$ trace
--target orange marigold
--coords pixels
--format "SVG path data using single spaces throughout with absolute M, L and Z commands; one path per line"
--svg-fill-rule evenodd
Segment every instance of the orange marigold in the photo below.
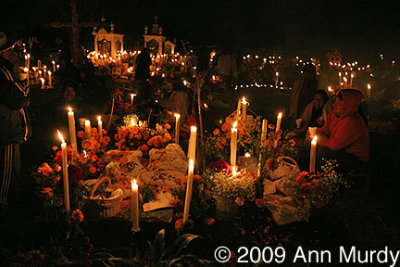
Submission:
M 170 123 L 169 125 L 168 123 L 164 125 L 164 128 L 168 130 L 171 129 Z
M 214 135 L 219 135 L 220 133 L 220 131 L 217 127 L 213 132 Z
M 77 133 L 77 137 L 81 139 L 84 139 L 86 136 L 84 132 L 85 131 L 78 131 Z
M 81 210 L 79 209 L 77 209 L 73 211 L 71 217 L 73 221 L 80 223 L 83 221 L 84 217 L 84 216 Z

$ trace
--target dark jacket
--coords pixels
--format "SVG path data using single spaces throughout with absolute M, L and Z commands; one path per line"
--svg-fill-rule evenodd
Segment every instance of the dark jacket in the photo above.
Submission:
M 28 100 L 28 89 L 16 79 L 12 64 L 8 61 L 0 57 L 0 144 L 22 144 L 31 136 L 31 130 L 28 112 L 27 113 L 26 107 Z

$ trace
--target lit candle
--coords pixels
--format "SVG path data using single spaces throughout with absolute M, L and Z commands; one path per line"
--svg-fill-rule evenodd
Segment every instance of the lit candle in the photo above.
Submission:
M 350 86 L 351 87 L 352 87 L 353 77 L 354 79 L 354 74 L 352 73 L 351 72 Z
M 27 76 L 26 78 L 27 82 L 27 86 L 28 85 L 30 84 L 29 77 L 29 68 L 25 67 L 24 69 L 24 73 L 25 72 Z
M 131 230 L 135 232 L 139 232 L 140 231 L 139 224 L 139 208 L 138 189 L 138 185 L 135 178 L 131 182 L 132 193 L 131 200 L 131 214 L 132 226 Z
M 367 86 L 367 95 L 369 99 L 371 96 L 371 84 L 368 83 Z
M 235 121 L 231 130 L 231 135 L 230 152 L 230 163 L 232 166 L 236 166 L 236 162 L 237 144 L 237 131 L 236 124 L 237 126 L 237 121 Z
M 236 116 L 238 120 L 240 119 L 240 115 L 241 105 L 241 101 L 239 98 L 238 102 Z
M 30 54 L 26 54 L 25 57 L 25 67 L 29 69 L 30 67 Z
M 90 120 L 85 120 L 85 133 L 87 138 L 91 138 L 91 125 Z
M 279 131 L 281 128 L 282 112 L 280 112 L 277 117 L 276 132 L 280 132 Z
M 190 159 L 189 160 L 189 165 L 188 170 L 187 183 L 186 192 L 184 209 L 183 218 L 183 224 L 185 224 L 186 223 L 188 219 L 190 206 L 191 200 L 193 183 L 194 165 L 194 161 Z
M 98 123 L 98 131 L 100 135 L 101 137 L 102 135 L 102 128 L 103 130 L 101 116 L 99 116 L 97 117 Z
M 52 61 L 53 71 L 54 72 L 56 72 L 56 66 L 55 61 Z
M 61 133 L 57 130 L 58 134 L 59 137 L 61 141 L 62 157 L 63 180 L 64 192 L 64 203 L 67 214 L 70 210 L 69 190 L 68 167 L 67 149 L 67 145 Z
M 193 160 L 194 163 L 195 161 L 196 151 L 196 147 L 197 131 L 197 127 L 195 126 L 191 126 L 191 131 L 189 140 L 188 155 L 189 160 Z
M 278 84 L 279 76 L 279 72 L 276 72 L 275 86 L 275 88 Z
M 314 137 L 311 143 L 310 158 L 310 173 L 314 173 L 315 171 L 315 166 L 316 154 L 317 140 L 317 136 L 314 136 Z
M 343 77 L 344 85 L 345 88 L 347 88 L 347 77 Z
M 331 94 L 335 93 L 334 92 L 334 90 L 330 87 L 332 86 L 328 86 L 328 92 Z
M 45 89 L 45 79 L 44 78 L 40 78 L 41 82 L 41 89 Z
M 77 142 L 76 135 L 75 122 L 74 113 L 70 107 L 68 107 L 68 115 L 69 129 L 70 139 L 71 145 L 73 149 L 73 151 L 77 152 Z
M 236 166 L 232 166 L 232 176 L 234 177 L 238 175 L 238 172 L 236 170 Z
M 131 100 L 131 104 L 133 104 L 134 97 L 137 96 L 135 94 L 131 93 L 130 96 Z
M 176 119 L 175 130 L 175 141 L 178 145 L 179 144 L 179 140 L 180 128 L 180 114 L 176 113 L 174 115 Z
M 247 111 L 247 103 L 248 103 L 245 98 L 244 96 L 242 99 L 242 113 L 244 121 L 246 121 Z
M 341 76 L 342 76 L 341 72 L 338 73 L 339 77 L 339 87 L 341 84 Z
M 52 87 L 52 75 L 51 71 L 48 71 L 49 86 L 51 89 Z

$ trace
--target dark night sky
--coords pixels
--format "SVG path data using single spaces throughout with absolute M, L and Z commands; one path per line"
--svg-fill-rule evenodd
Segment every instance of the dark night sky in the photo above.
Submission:
M 128 40 L 141 41 L 144 25 L 151 25 L 155 13 L 160 17 L 159 21 L 167 37 L 181 39 L 194 44 L 233 44 L 238 48 L 254 48 L 261 47 L 281 49 L 305 49 L 314 50 L 339 47 L 343 48 L 348 47 L 354 50 L 380 49 L 387 47 L 394 49 L 400 46 L 400 1 L 375 1 L 374 5 L 365 1 L 317 0 L 277 0 L 273 1 L 263 0 L 232 1 L 203 0 L 182 2 L 161 0 L 142 1 L 128 0 L 78 0 L 78 9 L 81 20 L 99 21 L 102 16 L 116 23 L 116 31 L 127 35 Z M 24 0 L 1 0 L 5 7 L 1 12 L 0 28 L 28 35 L 35 33 L 41 36 L 54 34 L 54 30 L 44 28 L 46 23 L 52 21 L 69 21 L 69 0 L 44 0 L 40 1 Z M 91 38 L 89 34 L 85 38 Z

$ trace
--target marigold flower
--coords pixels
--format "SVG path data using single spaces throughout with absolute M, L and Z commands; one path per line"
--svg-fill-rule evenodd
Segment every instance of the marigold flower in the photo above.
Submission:
M 215 219 L 210 217 L 209 218 L 205 218 L 204 221 L 203 221 L 205 225 L 211 225 L 215 223 Z
M 88 139 L 86 139 L 82 141 L 82 147 L 83 149 L 87 149 L 92 145 L 90 140 Z
M 73 221 L 80 223 L 83 221 L 84 217 L 84 216 L 81 210 L 79 209 L 77 209 L 73 211 L 71 217 Z
M 240 206 L 243 206 L 244 204 L 244 200 L 238 197 L 235 199 L 235 203 Z
M 217 127 L 213 132 L 214 135 L 219 135 L 220 133 L 220 131 Z
M 52 145 L 52 150 L 55 151 L 58 149 L 58 146 L 54 145 L 53 147 Z
M 149 149 L 147 145 L 143 144 L 145 145 L 140 146 L 139 149 L 140 150 L 144 152 L 149 150 L 147 149 Z
M 168 130 L 171 129 L 170 123 L 169 125 L 168 123 L 164 125 L 164 128 Z
M 97 170 L 95 167 L 91 167 L 90 166 L 89 171 L 91 174 L 95 174 Z
M 222 145 L 223 143 L 225 145 L 227 142 L 226 138 L 222 137 L 219 139 Z
M 85 139 L 86 137 L 85 132 L 83 131 L 78 131 L 77 133 L 77 137 L 81 139 Z
M 43 189 L 43 192 L 47 194 L 49 196 L 47 197 L 52 197 L 53 196 L 52 189 L 49 187 L 47 187 Z
M 181 230 L 183 227 L 183 219 L 177 219 L 175 223 L 175 229 L 177 230 Z

